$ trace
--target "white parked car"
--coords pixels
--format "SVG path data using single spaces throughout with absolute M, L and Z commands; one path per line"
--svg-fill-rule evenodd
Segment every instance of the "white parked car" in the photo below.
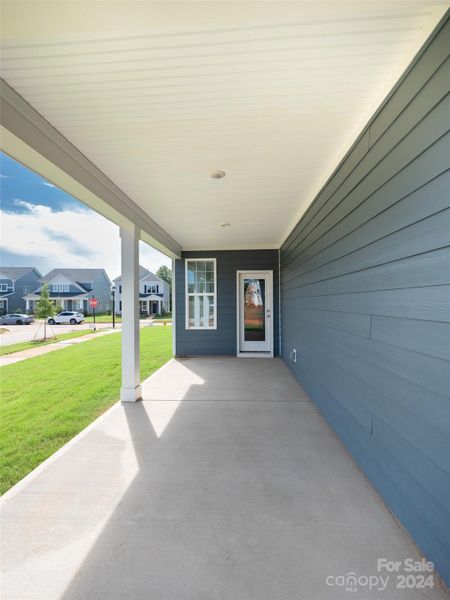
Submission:
M 73 325 L 82 323 L 84 320 L 84 314 L 76 311 L 63 311 L 55 316 L 48 319 L 48 323 L 51 325 L 58 324 L 69 324 Z

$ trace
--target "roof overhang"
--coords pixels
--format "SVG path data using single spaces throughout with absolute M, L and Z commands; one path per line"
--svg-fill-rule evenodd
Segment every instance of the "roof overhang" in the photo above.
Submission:
M 77 198 L 91 208 L 120 226 L 132 222 L 140 228 L 141 239 L 171 257 L 178 257 L 182 254 L 180 245 L 125 194 L 14 90 L 4 80 L 0 78 L 0 105 L 1 121 L 0 138 L 2 151 L 41 175 L 55 185 Z
M 213 250 L 279 248 L 387 96 L 448 9 L 448 0 L 282 1 L 247 2 L 143 1 L 116 2 L 107 0 L 90 2 L 4 1 L 2 5 L 3 48 L 2 121 L 2 142 L 4 151 L 117 224 L 133 223 L 141 229 L 142 239 L 172 257 L 180 256 L 181 250 Z M 225 170 L 226 177 L 218 180 L 209 177 L 212 170 Z

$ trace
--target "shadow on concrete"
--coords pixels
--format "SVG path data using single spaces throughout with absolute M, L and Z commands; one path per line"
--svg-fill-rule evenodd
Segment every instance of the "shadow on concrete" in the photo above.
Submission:
M 158 398 L 122 407 L 138 464 L 138 471 L 64 594 L 63 600 L 225 599 L 230 600 L 306 598 L 310 600 L 348 598 L 346 590 L 326 586 L 325 577 L 353 572 L 370 575 L 375 572 L 377 556 L 420 556 L 321 417 L 294 380 L 282 381 L 289 373 L 276 361 L 238 364 L 200 359 L 177 362 L 165 372 L 165 378 L 153 379 L 145 397 Z M 152 409 L 167 402 L 179 402 L 158 438 L 151 417 Z M 438 591 L 408 590 L 409 598 L 444 598 Z M 188 370 L 200 383 L 181 382 L 176 376 L 177 364 Z M 354 598 L 382 598 L 373 591 Z M 389 598 L 404 597 L 391 589 Z

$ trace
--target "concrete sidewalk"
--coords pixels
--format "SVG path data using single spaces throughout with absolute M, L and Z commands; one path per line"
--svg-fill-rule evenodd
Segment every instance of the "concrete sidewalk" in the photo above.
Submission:
M 3 347 L 14 344 L 31 341 L 36 337 L 42 337 L 43 325 L 41 321 L 36 321 L 29 325 L 7 325 L 3 326 L 7 331 L 0 335 L 0 346 Z M 82 330 L 88 330 L 92 328 L 92 324 L 86 323 L 82 323 L 77 325 L 63 324 L 52 326 L 48 324 L 48 330 L 58 334 L 74 332 Z M 112 323 L 97 323 L 97 329 L 111 329 Z
M 75 338 L 64 340 L 46 345 L 36 347 L 13 353 L 9 355 L 0 356 L 0 367 L 3 366 L 16 363 L 28 359 L 61 349 L 61 348 L 77 344 L 115 332 L 120 331 L 120 329 L 109 329 L 104 331 L 99 331 L 96 333 L 88 334 Z
M 384 504 L 280 359 L 196 358 L 170 361 L 143 384 L 143 402 L 123 406 L 118 404 L 4 496 L 2 514 L 3 600 L 314 600 L 407 600 L 444 600 L 449 595 L 438 581 L 433 589 L 398 589 L 395 575 L 391 574 L 385 590 L 368 589 L 363 583 L 352 593 L 336 583 L 353 571 L 360 578 L 390 574 L 377 572 L 377 558 L 421 560 L 420 552 Z
M 116 329 L 109 328 L 97 331 L 97 333 L 88 334 L 75 338 L 64 340 L 50 344 L 13 353 L 9 355 L 0 356 L 0 367 L 3 366 L 16 363 L 26 359 L 38 356 L 69 346 L 93 339 L 105 335 L 121 331 L 121 327 L 116 325 Z M 140 327 L 154 326 L 157 324 L 147 321 L 140 321 Z M 158 326 L 163 325 L 158 323 Z

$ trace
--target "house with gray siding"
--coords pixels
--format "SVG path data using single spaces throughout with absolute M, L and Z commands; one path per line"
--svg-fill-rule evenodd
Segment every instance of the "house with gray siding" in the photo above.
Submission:
M 14 312 L 24 313 L 26 309 L 26 303 L 23 297 L 38 286 L 42 276 L 40 272 L 34 267 L 0 267 L 0 314 L 4 314 Z
M 7 3 L 14 27 L 6 49 L 6 80 L 1 87 L 5 151 L 78 198 L 119 226 L 122 276 L 115 281 L 121 322 L 121 406 L 116 407 L 59 458 L 27 484 L 44 506 L 51 496 L 56 473 L 64 473 L 70 514 L 78 514 L 80 480 L 86 472 L 93 490 L 81 489 L 93 505 L 106 493 L 111 505 L 83 527 L 83 539 L 69 529 L 83 550 L 61 574 L 61 586 L 50 598 L 110 597 L 179 597 L 187 588 L 199 597 L 248 598 L 264 599 L 370 597 L 444 600 L 450 580 L 450 17 L 448 2 L 220 2 L 203 3 L 200 19 L 192 2 L 158 3 L 140 2 L 138 14 L 123 3 L 99 3 L 96 22 L 74 7 L 67 18 L 60 12 L 56 34 L 42 20 L 39 0 L 26 9 L 45 28 L 42 39 L 34 40 L 39 27 L 21 28 L 20 3 Z M 172 361 L 141 383 L 140 339 L 169 331 L 140 328 L 139 313 L 164 303 L 153 275 L 139 266 L 139 243 L 147 243 L 172 258 Z M 16 597 L 30 597 L 53 579 L 54 564 L 46 572 L 41 566 L 61 548 L 59 536 L 19 523 L 26 497 L 11 497 L 14 556 L 10 579 Z M 52 293 L 94 294 L 85 276 L 51 272 Z M 392 575 L 389 590 L 326 587 L 352 573 L 357 576 Z M 412 557 L 433 562 L 432 585 L 424 586 L 403 562 Z M 400 561 L 406 589 L 398 589 L 396 572 L 379 572 L 377 560 Z M 39 530 L 51 549 L 37 561 L 28 556 Z M 114 60 L 126 50 L 139 69 Z M 66 506 L 55 521 L 60 529 L 68 528 Z M 16 576 L 18 567 L 29 587 L 25 594 Z M 143 557 L 158 557 L 141 569 Z
M 450 121 L 449 70 L 450 26 L 448 20 L 441 25 L 367 125 L 279 249 L 184 251 L 175 264 L 176 315 L 175 346 L 177 355 L 280 356 L 307 392 L 352 454 L 355 460 L 428 557 L 434 561 L 443 576 L 450 582 L 450 285 Z M 265 283 L 266 296 L 258 310 L 246 297 L 247 287 Z M 212 285 L 207 289 L 205 263 L 213 270 Z M 261 350 L 263 338 L 268 344 Z
M 141 314 L 149 316 L 168 312 L 170 303 L 169 290 L 169 285 L 164 281 L 144 267 L 139 265 L 139 310 Z M 115 312 L 120 315 L 122 312 L 122 277 L 120 276 L 113 280 L 115 287 Z
M 112 306 L 111 293 L 111 282 L 105 270 L 94 268 L 56 268 L 40 279 L 40 285 L 24 296 L 27 312 L 34 312 L 36 303 L 40 296 L 43 284 L 47 284 L 50 298 L 60 310 L 76 310 L 88 314 L 93 313 L 88 300 L 92 298 L 97 298 L 96 313 L 104 313 L 110 311 Z

